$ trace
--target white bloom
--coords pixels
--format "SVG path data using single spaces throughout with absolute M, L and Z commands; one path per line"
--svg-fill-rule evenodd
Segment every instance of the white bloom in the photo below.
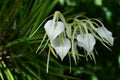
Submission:
M 53 24 L 53 20 L 48 20 L 50 21 L 47 21 L 44 27 L 46 32 L 46 33 L 48 36 L 51 42 L 52 41 L 58 36 L 58 35 L 64 31 L 64 24 L 60 21 L 54 23 L 56 24 Z
M 89 33 L 87 34 L 81 34 L 77 35 L 78 46 L 81 47 L 82 47 L 86 50 L 88 54 L 93 51 L 94 46 L 96 42 L 96 41 L 93 35 Z
M 114 42 L 114 38 L 112 37 L 112 33 L 109 31 L 104 27 L 100 27 L 96 29 L 97 32 L 99 36 L 103 38 L 108 41 L 112 46 Z
M 70 43 L 69 39 L 65 38 L 60 38 L 58 37 L 54 39 L 51 44 L 54 49 L 55 49 L 56 53 L 60 56 L 61 60 L 63 60 L 65 56 L 66 56 L 68 52 L 71 47 L 71 43 Z

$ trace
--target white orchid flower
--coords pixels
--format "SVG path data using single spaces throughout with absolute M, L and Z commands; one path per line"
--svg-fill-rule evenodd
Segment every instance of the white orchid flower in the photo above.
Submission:
M 114 38 L 112 37 L 112 33 L 109 31 L 104 27 L 98 27 L 96 30 L 96 31 L 100 37 L 105 38 L 103 39 L 107 40 L 112 46 L 114 42 Z
M 48 20 L 50 21 L 47 21 L 44 27 L 47 35 L 48 35 L 48 36 L 51 42 L 52 41 L 58 36 L 58 35 L 64 31 L 64 25 L 61 21 L 53 22 L 53 20 Z M 53 24 L 54 23 L 56 24 Z
M 93 35 L 89 33 L 85 34 L 81 34 L 77 35 L 78 46 L 81 47 L 83 47 L 87 52 L 89 56 L 91 51 L 92 52 L 94 48 L 94 46 L 96 42 L 96 41 Z
M 71 43 L 70 43 L 69 39 L 65 38 L 60 38 L 59 37 L 55 38 L 52 42 L 51 45 L 55 50 L 56 52 L 60 57 L 63 62 L 64 57 L 66 56 L 68 52 L 71 47 Z

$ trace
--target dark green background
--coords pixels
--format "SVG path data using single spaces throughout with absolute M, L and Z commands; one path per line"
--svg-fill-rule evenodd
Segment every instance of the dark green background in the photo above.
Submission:
M 12 80 L 11 77 L 12 77 L 16 80 L 120 80 L 120 0 L 5 0 L 0 0 L 0 58 L 1 56 L 0 63 L 0 71 L 2 75 L 5 80 Z M 83 58 L 82 57 L 78 64 L 79 65 L 75 65 L 73 60 L 72 63 L 72 71 L 73 72 L 69 73 L 69 65 L 68 56 L 66 57 L 65 58 L 63 62 L 58 59 L 56 59 L 51 53 L 49 68 L 49 72 L 47 75 L 46 70 L 46 63 L 48 50 L 48 46 L 45 50 L 41 55 L 36 54 L 35 52 L 41 41 L 43 37 L 45 32 L 44 31 L 43 24 L 42 26 L 32 38 L 28 37 L 34 32 L 44 19 L 55 12 L 56 11 L 60 11 L 65 17 L 67 19 L 71 17 L 74 17 L 78 15 L 83 15 L 88 17 L 89 18 L 96 18 L 102 21 L 106 28 L 113 33 L 113 37 L 115 38 L 114 45 L 115 46 L 111 47 L 111 51 L 107 49 L 98 41 L 95 47 L 98 52 L 98 55 L 95 54 L 96 60 L 96 64 L 92 61 L 91 60 L 87 61 Z M 16 20 L 16 29 L 12 29 L 13 25 Z M 98 5 L 99 1 L 102 3 Z M 8 59 L 7 56 L 11 56 Z

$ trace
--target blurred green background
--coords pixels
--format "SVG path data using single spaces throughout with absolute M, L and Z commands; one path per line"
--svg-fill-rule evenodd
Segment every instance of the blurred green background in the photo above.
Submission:
M 0 80 L 120 80 L 120 0 L 0 0 Z M 37 32 L 33 37 L 29 38 L 30 35 L 35 31 L 45 18 L 54 13 L 56 11 L 60 11 L 65 17 L 67 19 L 71 17 L 74 17 L 78 15 L 82 15 L 86 16 L 90 18 L 96 18 L 102 21 L 106 28 L 112 32 L 115 39 L 114 46 L 109 48 L 113 51 L 110 51 L 98 42 L 97 43 L 96 48 L 98 52 L 98 55 L 95 55 L 97 64 L 93 64 L 95 63 L 89 59 L 88 63 L 83 57 L 79 62 L 76 66 L 73 61 L 72 64 L 72 71 L 73 72 L 69 73 L 69 65 L 68 56 L 65 58 L 63 62 L 59 59 L 57 59 L 52 55 L 50 56 L 49 73 L 46 73 L 46 67 L 48 48 L 45 49 L 43 53 L 39 55 L 35 53 L 40 43 L 41 42 L 45 32 L 43 26 L 43 25 L 39 28 Z

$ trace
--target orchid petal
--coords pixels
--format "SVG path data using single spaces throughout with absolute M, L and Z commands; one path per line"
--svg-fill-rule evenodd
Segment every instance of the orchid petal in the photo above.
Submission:
M 78 46 L 81 47 L 82 47 L 88 52 L 86 53 L 91 53 L 89 52 L 93 51 L 94 46 L 96 42 L 94 36 L 92 34 L 88 33 L 89 34 L 81 34 L 77 35 Z
M 44 27 L 47 35 L 48 35 L 48 36 L 51 42 L 52 41 L 58 36 L 58 35 L 64 31 L 64 24 L 60 21 L 56 22 L 56 24 L 52 24 L 53 22 L 54 21 L 51 20 L 47 21 Z M 53 26 L 54 25 L 56 26 Z
M 112 46 L 114 42 L 114 38 L 112 37 L 112 33 L 109 31 L 104 27 L 98 27 L 96 30 L 99 36 L 105 39 L 106 39 Z
M 67 26 L 66 29 L 66 33 L 69 39 L 70 38 L 71 38 L 72 33 L 72 29 L 71 26 Z
M 61 60 L 63 60 L 65 56 L 66 56 L 68 52 L 71 47 L 71 43 L 70 43 L 69 39 L 65 38 L 61 39 L 62 38 L 56 38 L 52 41 L 51 45 L 55 50 L 58 55 L 60 56 Z

